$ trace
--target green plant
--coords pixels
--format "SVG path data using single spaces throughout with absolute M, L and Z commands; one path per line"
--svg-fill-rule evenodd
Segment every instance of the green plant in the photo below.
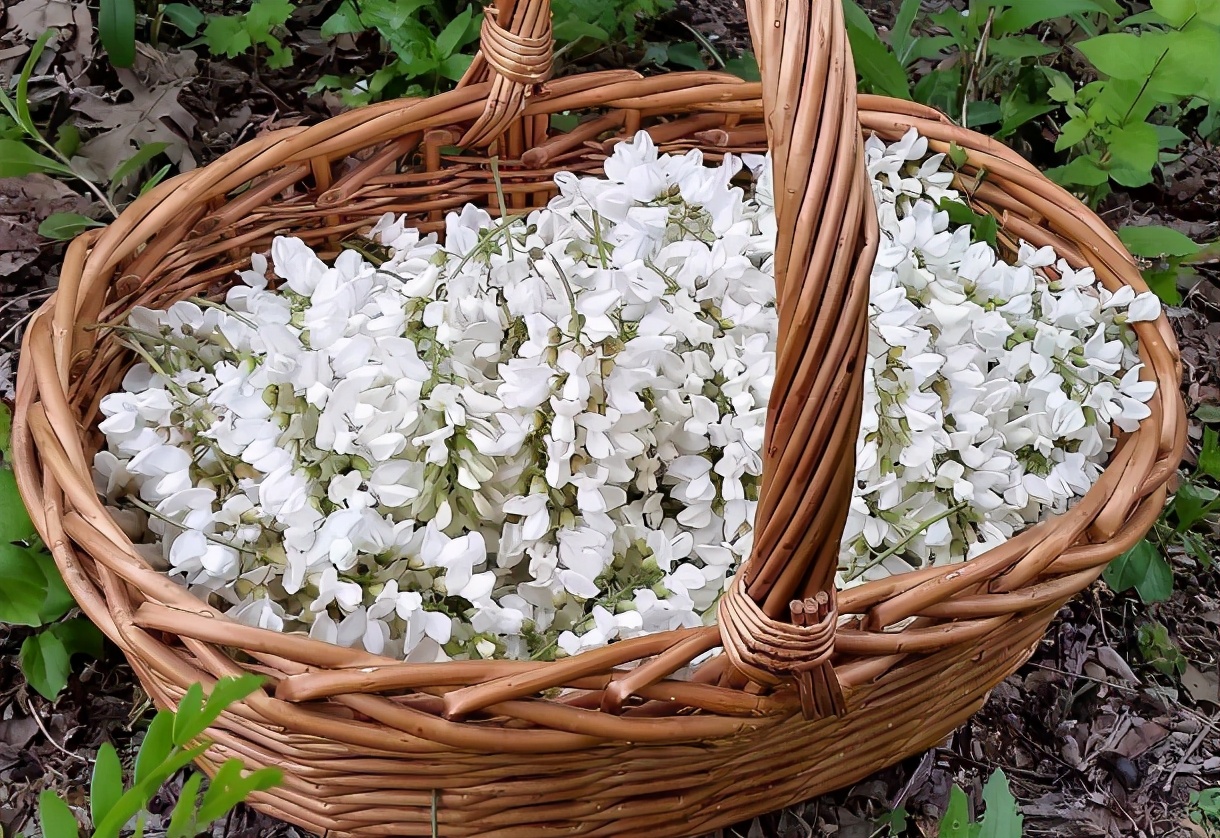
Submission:
M 20 649 L 19 661 L 27 682 L 48 700 L 54 700 L 66 685 L 71 671 L 71 658 L 78 653 L 100 658 L 103 653 L 103 637 L 94 625 L 82 616 L 66 618 L 76 605 L 47 551 L 43 548 L 19 493 L 13 473 L 6 465 L 0 468 L 0 580 L 0 622 L 41 629 L 25 638 Z M 9 440 L 10 416 L 6 405 L 0 404 L 0 452 L 6 462 L 10 459 Z
M 1137 635 L 1137 641 L 1141 654 L 1146 662 L 1162 674 L 1173 677 L 1179 677 L 1186 672 L 1187 661 L 1177 645 L 1170 636 L 1167 627 L 1157 621 L 1151 621 L 1140 626 Z
M 1007 137 L 1032 120 L 1059 107 L 1045 96 L 1050 82 L 1041 74 L 1044 60 L 1056 61 L 1060 54 L 1026 31 L 1057 19 L 1091 33 L 1123 12 L 1113 0 L 972 0 L 964 13 L 951 8 L 927 18 L 942 34 L 920 35 L 914 30 L 920 7 L 918 0 L 902 0 L 887 44 L 883 42 L 865 12 L 852 0 L 845 3 L 850 40 L 864 90 L 923 102 L 939 109 L 969 127 L 995 126 L 996 137 Z M 945 57 L 937 71 L 924 74 L 912 87 L 909 74 L 918 62 Z
M 1220 482 L 1220 435 L 1214 425 L 1220 423 L 1220 410 L 1205 405 L 1196 415 L 1205 425 L 1196 471 L 1186 476 L 1146 538 L 1118 557 L 1105 570 L 1103 578 L 1112 589 L 1119 592 L 1134 589 L 1146 604 L 1170 599 L 1173 589 L 1173 571 L 1166 557 L 1171 548 L 1178 548 L 1205 568 L 1211 567 L 1214 560 L 1207 540 L 1202 530 L 1220 511 L 1220 492 L 1212 484 Z
M 0 177 L 18 177 L 32 173 L 41 173 L 73 179 L 83 184 L 97 199 L 112 217 L 116 217 L 123 202 L 119 197 L 123 185 L 166 148 L 166 143 L 146 143 L 111 172 L 106 186 L 98 184 L 76 167 L 71 157 L 79 138 L 74 131 L 62 131 L 55 142 L 50 142 L 36 123 L 30 108 L 29 85 L 35 67 L 54 31 L 49 29 L 33 45 L 11 93 L 0 86 L 0 103 L 9 118 L 0 121 Z M 68 239 L 90 226 L 102 226 L 97 220 L 77 213 L 54 213 L 42 222 L 38 231 L 49 238 Z M 142 184 L 141 193 L 159 182 L 170 171 L 167 164 Z
M 98 32 L 100 40 L 112 64 L 121 68 L 130 67 L 134 63 L 136 48 L 136 7 L 135 0 L 100 0 L 98 16 Z
M 1054 151 L 1062 156 L 1046 172 L 1057 181 L 1081 191 L 1094 205 L 1108 193 L 1111 183 L 1132 188 L 1152 183 L 1157 167 L 1176 158 L 1173 151 L 1188 137 L 1180 127 L 1191 113 L 1206 111 L 1201 118 L 1190 117 L 1203 137 L 1220 130 L 1220 67 L 1213 59 L 1220 47 L 1220 0 L 1154 0 L 1151 10 L 1129 17 L 1115 0 L 971 0 L 963 13 L 952 8 L 927 18 L 939 34 L 921 35 L 914 30 L 920 2 L 903 0 L 887 45 L 864 13 L 852 0 L 845 0 L 849 33 L 863 89 L 922 102 L 938 108 L 969 128 L 987 128 L 1000 139 L 1009 138 L 1034 120 L 1049 114 L 1057 127 Z M 1062 68 L 1077 55 L 1088 61 L 1097 78 L 1079 88 Z M 910 72 L 920 61 L 938 60 L 937 72 L 926 72 L 913 87 Z M 1059 47 L 1028 31 L 1034 27 L 1056 33 Z
M 358 82 L 333 76 L 323 76 L 316 88 L 335 87 L 349 90 L 348 100 L 355 105 L 397 95 L 419 95 L 438 92 L 443 86 L 461 79 L 473 58 L 461 50 L 477 38 L 481 20 L 470 5 L 453 14 L 437 0 L 345 0 L 338 9 L 322 26 L 322 35 L 328 39 L 344 35 L 359 35 L 369 30 L 375 31 L 390 48 L 394 58 L 369 78 Z
M 940 824 L 939 838 L 1022 838 L 1023 819 L 1003 771 L 997 769 L 984 786 L 983 797 L 985 812 L 978 824 L 970 821 L 968 800 L 964 792 L 956 786 L 951 791 L 950 804 Z
M 190 686 L 176 711 L 160 710 L 151 721 L 135 760 L 130 783 L 125 789 L 122 765 L 113 744 L 103 744 L 94 765 L 89 794 L 89 814 L 94 838 L 115 838 L 136 818 L 135 835 L 142 835 L 146 809 L 164 783 L 207 750 L 211 742 L 198 740 L 228 707 L 260 688 L 262 679 L 252 675 L 219 679 L 206 700 L 200 683 Z M 282 782 L 282 771 L 267 767 L 247 774 L 240 760 L 231 759 L 222 764 L 201 795 L 204 776 L 194 773 L 189 776 L 171 813 L 165 838 L 192 838 L 210 824 L 222 818 L 253 793 L 268 789 Z M 65 801 L 51 791 L 44 791 L 38 801 L 43 838 L 78 838 L 81 832 L 75 816 Z
M 1023 817 L 1010 790 L 1006 775 L 998 768 L 988 780 L 983 789 L 984 815 L 978 822 L 971 820 L 969 799 L 963 790 L 955 785 L 951 790 L 949 804 L 940 822 L 938 834 L 939 838 L 1022 838 Z M 909 815 L 900 808 L 887 813 L 874 823 L 873 838 L 895 838 L 906 833 Z
M 1207 836 L 1220 836 L 1220 788 L 1209 788 L 1199 791 L 1191 792 L 1189 799 L 1189 817 L 1192 822 L 1201 826 Z
M 202 34 L 199 39 L 214 54 L 232 58 L 252 50 L 258 53 L 262 47 L 266 52 L 264 59 L 266 66 L 272 69 L 280 69 L 293 64 L 293 55 L 276 34 L 287 22 L 291 16 L 294 8 L 290 0 L 254 0 L 247 11 L 235 14 L 209 15 L 204 18 Z M 174 15 L 182 19 L 183 11 L 175 8 Z
M 1183 300 L 1182 291 L 1196 285 L 1202 278 L 1195 266 L 1215 261 L 1220 255 L 1220 242 L 1204 247 L 1178 231 L 1163 226 L 1152 225 L 1139 227 L 1131 226 L 1119 230 L 1119 237 L 1132 254 L 1150 262 L 1143 272 L 1146 283 L 1165 304 L 1179 306 Z
M 477 39 L 482 20 L 478 6 L 463 0 L 344 0 L 322 26 L 321 35 L 330 41 L 341 36 L 363 37 L 374 32 L 389 51 L 391 60 L 368 77 L 325 75 L 314 85 L 314 90 L 339 89 L 348 105 L 358 105 L 401 95 L 432 95 L 460 80 L 474 57 L 468 49 Z M 673 6 L 673 0 L 626 0 L 608 4 L 590 0 L 555 0 L 552 6 L 557 59 L 570 54 L 582 55 L 613 45 L 640 46 L 639 20 L 650 19 Z M 702 48 L 720 67 L 748 78 L 758 78 L 752 56 L 725 60 L 697 33 L 692 31 L 693 42 L 646 44 L 641 63 L 704 69 L 709 65 Z
M 1124 31 L 1103 33 L 1079 43 L 1076 48 L 1092 63 L 1100 78 L 1076 90 L 1067 75 L 1050 69 L 1051 98 L 1062 103 L 1069 118 L 1061 127 L 1055 150 L 1072 152 L 1070 162 L 1047 173 L 1064 184 L 1089 188 L 1094 199 L 1104 194 L 1110 181 L 1130 188 L 1152 183 L 1154 170 L 1187 136 L 1175 125 L 1184 112 L 1206 105 L 1220 104 L 1220 68 L 1213 59 L 1220 49 L 1220 2 L 1216 0 L 1153 0 L 1151 10 L 1119 22 Z
M 619 42 L 634 46 L 640 41 L 638 21 L 652 19 L 674 7 L 674 0 L 620 0 L 620 2 L 606 3 L 599 0 L 554 0 L 552 5 L 555 23 L 555 38 L 560 45 L 576 42 L 583 36 L 600 45 Z

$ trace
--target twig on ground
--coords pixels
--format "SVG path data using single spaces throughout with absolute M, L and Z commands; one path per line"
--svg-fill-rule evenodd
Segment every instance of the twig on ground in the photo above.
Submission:
M 56 741 L 44 724 L 39 714 L 35 711 L 32 701 L 27 698 L 23 705 L 24 709 L 35 722 L 40 730 L 52 746 L 57 750 L 68 757 L 89 764 L 90 760 L 66 749 Z

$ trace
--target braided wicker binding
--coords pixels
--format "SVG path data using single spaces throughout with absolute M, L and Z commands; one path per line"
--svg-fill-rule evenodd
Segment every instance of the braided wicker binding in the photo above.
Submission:
M 18 482 L 40 532 L 83 610 L 118 644 L 158 705 L 173 705 L 191 683 L 252 670 L 268 676 L 269 686 L 227 712 L 211 731 L 205 770 L 233 756 L 285 770 L 285 784 L 255 797 L 257 807 L 312 829 L 340 835 L 545 836 L 686 836 L 840 787 L 939 741 L 979 707 L 988 691 L 1027 658 L 1059 606 L 1098 577 L 1108 560 L 1134 544 L 1157 517 L 1185 440 L 1177 351 L 1166 320 L 1136 324 L 1147 375 L 1159 382 L 1150 417 L 1120 442 L 1098 484 L 1067 514 L 1039 524 L 970 563 L 915 572 L 839 593 L 832 590 L 838 545 L 852 485 L 861 396 L 868 277 L 878 232 L 861 156 L 861 127 L 892 141 L 914 125 L 942 152 L 955 143 L 969 156 L 957 183 L 978 210 L 998 217 L 1004 243 L 1053 244 L 1072 264 L 1092 266 L 1105 287 L 1146 289 L 1129 255 L 1096 217 L 1009 150 L 912 104 L 856 95 L 839 0 L 749 0 L 749 13 L 764 80 L 759 86 L 719 73 L 685 73 L 645 79 L 629 70 L 588 74 L 541 83 L 551 66 L 546 4 L 499 2 L 484 24 L 484 52 L 458 90 L 428 99 L 383 103 L 312 126 L 271 132 L 142 196 L 110 227 L 80 236 L 68 250 L 58 291 L 29 325 L 21 360 L 14 448 Z M 554 662 L 491 661 L 407 664 L 294 636 L 236 625 L 145 563 L 93 493 L 90 463 L 100 444 L 97 407 L 133 360 L 94 323 L 115 321 L 134 305 L 164 306 L 190 295 L 222 293 L 240 266 L 282 232 L 299 236 L 325 254 L 385 212 L 408 213 L 421 229 L 440 229 L 443 212 L 473 201 L 496 213 L 543 205 L 557 170 L 596 172 L 612 144 L 643 126 L 666 152 L 701 147 L 708 157 L 772 148 L 780 233 L 777 261 L 780 325 L 777 379 L 770 413 L 756 552 L 722 601 L 720 626 L 650 635 Z M 591 112 L 572 133 L 552 134 L 549 116 L 566 111 Z M 508 208 L 497 205 L 488 154 L 496 154 Z M 685 679 L 676 677 L 695 657 L 724 648 Z M 466 153 L 442 153 L 461 140 Z

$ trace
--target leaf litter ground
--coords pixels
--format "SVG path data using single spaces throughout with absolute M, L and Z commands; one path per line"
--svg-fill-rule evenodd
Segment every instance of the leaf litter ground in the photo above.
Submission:
M 1171 555 L 1177 579 L 1173 599 L 1150 607 L 1099 585 L 1065 608 L 1028 665 L 995 689 L 984 709 L 942 745 L 837 793 L 720 832 L 722 838 L 872 838 L 877 817 L 900 805 L 912 814 L 908 835 L 932 836 L 955 783 L 964 787 L 977 808 L 986 777 L 1003 767 L 1025 814 L 1026 836 L 1210 838 L 1185 817 L 1190 792 L 1220 784 L 1220 639 L 1220 587 L 1215 570 L 1204 570 L 1185 554 Z M 242 61 L 212 61 L 189 55 L 144 54 L 133 73 L 73 92 L 83 118 L 114 131 L 137 130 L 175 147 L 175 159 L 203 163 L 268 129 L 315 122 L 342 109 L 333 95 L 307 93 L 307 79 L 325 72 L 333 57 L 309 43 L 301 43 L 301 67 L 270 74 Z M 42 789 L 57 789 L 74 805 L 84 804 L 92 758 L 102 742 L 112 741 L 130 764 L 146 723 L 148 702 L 117 650 L 83 668 L 54 705 L 33 692 L 23 681 L 16 657 L 29 629 L 0 626 L 0 826 L 6 835 L 32 830 L 36 800 Z M 33 176 L 0 182 L 0 350 L 15 350 L 19 321 L 54 287 L 63 250 L 34 235 L 38 222 L 52 211 L 81 211 L 88 201 L 49 179 Z M 1169 311 L 1187 370 L 1182 390 L 1193 415 L 1187 465 L 1197 458 L 1207 422 L 1220 422 L 1220 250 L 1203 252 L 1179 279 L 1187 292 L 1182 306 Z M 1220 237 L 1214 209 L 1220 201 L 1220 160 L 1215 149 L 1199 147 L 1171 167 L 1168 186 L 1115 195 L 1102 210 L 1114 227 L 1141 219 L 1170 225 L 1203 242 Z M 658 36 L 684 40 L 693 26 L 728 56 L 749 43 L 744 14 L 735 0 L 686 0 L 658 24 Z M 1143 659 L 1138 629 L 1154 619 L 1163 625 L 1183 655 L 1182 668 L 1167 676 Z M 236 838 L 296 838 L 302 831 L 241 807 L 213 833 Z M 49 14 L 73 20 L 74 4 L 25 2 L 10 6 L 32 27 Z M 181 776 L 156 799 L 146 835 L 163 835 Z M 125 137 L 117 134 L 95 148 L 93 167 L 105 172 Z M 587 61 L 590 69 L 624 64 L 631 53 L 609 49 Z M 71 50 L 87 51 L 86 36 L 78 31 L 75 43 L 65 44 L 65 64 L 76 69 Z M 886 24 L 892 3 L 868 2 L 878 24 Z M 0 63 L 21 59 L 0 43 Z

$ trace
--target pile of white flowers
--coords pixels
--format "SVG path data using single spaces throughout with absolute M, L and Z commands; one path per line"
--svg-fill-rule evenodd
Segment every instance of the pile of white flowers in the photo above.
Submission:
M 149 560 L 242 622 L 421 662 L 451 658 L 550 658 L 633 636 L 711 621 L 719 595 L 750 550 L 777 328 L 772 260 L 776 226 L 765 158 L 748 159 L 756 179 L 750 193 L 732 184 L 744 161 L 707 166 L 699 152 L 663 157 L 643 133 L 616 147 L 601 179 L 559 174 L 559 196 L 526 217 L 497 220 L 471 206 L 448 217 L 443 245 L 387 215 L 371 230 L 369 243 L 326 263 L 298 238 L 278 238 L 221 302 L 183 301 L 163 312 L 137 308 L 116 331 L 142 358 L 102 405 L 107 446 L 94 460 L 98 489 Z M 859 486 L 843 543 L 841 584 L 971 556 L 1086 491 L 1111 451 L 1110 422 L 1128 429 L 1149 412 L 1128 321 L 1158 316 L 1155 298 L 1099 290 L 1091 273 L 1073 271 L 1048 250 L 1024 249 L 1012 267 L 937 209 L 936 201 L 957 199 L 942 163 L 914 133 L 892 147 L 870 140 L 867 158 L 886 236 L 873 275 L 865 418 L 859 440 Z

